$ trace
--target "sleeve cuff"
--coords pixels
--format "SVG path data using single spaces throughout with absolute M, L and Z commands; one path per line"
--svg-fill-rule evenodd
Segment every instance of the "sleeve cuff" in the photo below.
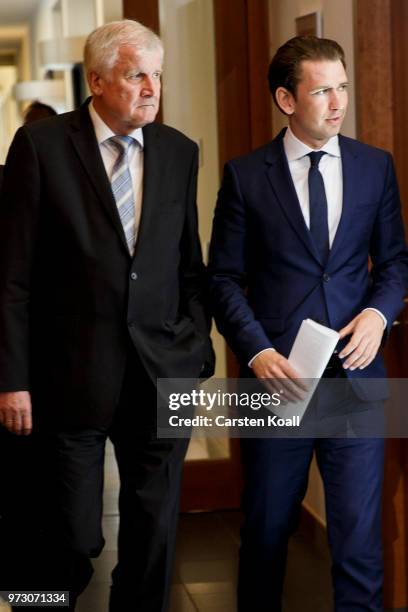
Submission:
M 371 310 L 375 312 L 380 316 L 383 321 L 383 329 L 386 329 L 388 323 L 386 318 L 382 313 L 382 312 L 375 308 L 369 307 L 364 309 L 363 308 L 363 312 L 366 310 Z
M 271 347 L 264 349 L 256 354 L 257 355 L 254 355 L 248 363 L 248 367 L 252 368 L 253 361 L 262 353 L 263 353 L 267 351 L 275 351 L 277 350 L 272 347 Z

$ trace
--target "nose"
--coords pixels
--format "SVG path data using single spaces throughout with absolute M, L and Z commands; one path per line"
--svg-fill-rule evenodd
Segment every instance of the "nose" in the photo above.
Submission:
M 330 101 L 329 106 L 330 104 L 330 110 L 339 110 L 344 108 L 346 103 L 346 99 L 347 93 L 346 91 L 336 91 L 334 88 L 331 92 Z
M 143 96 L 148 96 L 148 97 L 153 95 L 155 90 L 155 83 L 154 78 L 148 75 L 145 75 L 143 82 L 142 92 L 141 92 Z
M 330 100 L 330 109 L 333 110 L 337 110 L 339 109 L 341 105 L 340 102 L 340 98 L 338 92 L 337 93 L 334 89 L 331 93 Z

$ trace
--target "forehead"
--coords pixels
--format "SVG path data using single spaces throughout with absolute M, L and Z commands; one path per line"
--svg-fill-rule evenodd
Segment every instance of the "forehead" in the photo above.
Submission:
M 134 45 L 123 45 L 119 47 L 116 66 L 121 67 L 134 67 L 151 66 L 157 69 L 162 67 L 163 54 L 160 48 L 148 49 L 139 48 Z
M 303 84 L 314 87 L 314 86 L 336 84 L 342 83 L 347 81 L 347 76 L 342 62 L 339 60 L 331 61 L 333 60 L 303 60 L 300 65 L 299 84 Z

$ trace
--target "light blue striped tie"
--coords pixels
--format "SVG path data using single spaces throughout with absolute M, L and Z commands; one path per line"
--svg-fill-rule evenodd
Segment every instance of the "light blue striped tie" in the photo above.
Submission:
M 109 142 L 113 144 L 118 154 L 118 156 L 112 169 L 111 182 L 112 191 L 114 196 L 125 235 L 130 254 L 133 255 L 135 243 L 135 204 L 131 177 L 128 160 L 128 152 L 130 147 L 135 140 L 129 136 L 116 136 L 109 138 Z

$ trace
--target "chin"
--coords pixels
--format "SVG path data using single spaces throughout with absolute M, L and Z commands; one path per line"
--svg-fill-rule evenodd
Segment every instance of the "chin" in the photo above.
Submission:
M 147 113 L 134 119 L 134 123 L 138 123 L 138 127 L 142 127 L 154 121 L 156 117 L 157 113 L 156 110 L 155 112 Z
M 340 131 L 340 127 L 336 127 L 326 132 L 325 137 L 324 137 L 326 140 L 338 135 L 339 131 Z

